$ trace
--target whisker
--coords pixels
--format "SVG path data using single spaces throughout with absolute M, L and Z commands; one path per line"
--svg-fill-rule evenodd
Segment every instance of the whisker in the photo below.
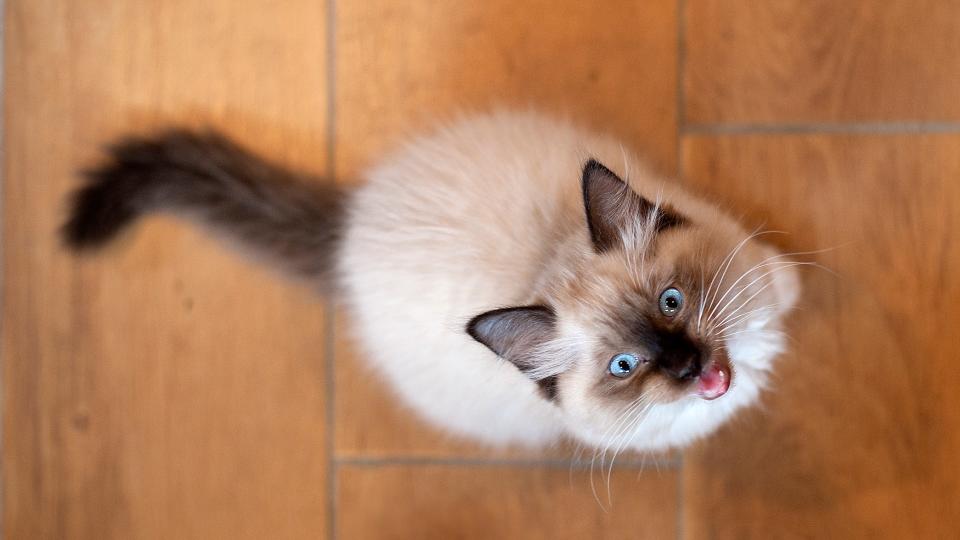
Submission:
M 720 336 L 720 340 L 727 341 L 731 338 L 737 335 L 749 333 L 754 333 L 760 331 L 756 329 L 744 329 Z
M 779 264 L 784 266 L 779 266 L 767 272 L 749 284 L 741 288 L 738 292 L 724 307 L 720 312 L 716 314 L 716 317 L 720 317 L 733 301 L 744 291 L 764 276 L 773 274 L 783 269 L 798 266 L 815 268 L 824 270 L 835 276 L 838 275 L 831 270 L 815 262 L 803 261 L 793 262 L 782 261 L 770 264 Z M 708 318 L 708 324 L 713 326 L 715 318 Z M 717 323 L 715 324 L 722 324 L 729 316 L 729 315 Z M 740 307 L 747 303 L 745 301 Z M 731 315 L 737 311 L 736 309 Z M 751 299 L 756 296 L 755 294 Z
M 573 473 L 574 465 L 581 461 L 582 451 L 584 447 L 582 442 L 579 440 L 577 440 L 573 455 L 568 468 L 568 482 L 571 488 L 573 487 Z
M 794 257 L 819 254 L 835 250 L 841 246 L 815 250 L 791 252 L 774 255 L 765 259 L 750 269 L 745 272 L 729 287 L 719 301 L 722 302 L 725 297 L 740 280 L 751 272 L 771 261 L 779 263 L 801 262 L 805 265 L 816 267 L 821 269 L 835 276 L 839 277 L 835 271 L 814 261 L 774 261 L 777 259 L 792 258 Z M 708 320 L 713 313 L 708 314 Z
M 624 175 L 623 180 L 629 184 L 629 179 L 631 175 L 630 172 L 629 162 L 628 161 L 626 152 L 623 145 L 621 143 L 619 146 L 622 157 L 624 169 Z
M 716 314 L 715 312 L 720 303 L 722 303 L 738 283 L 751 273 L 761 268 L 778 264 L 790 264 L 794 261 L 789 261 L 777 260 L 791 255 L 788 254 L 779 254 L 767 258 L 756 264 L 744 272 L 729 286 L 728 286 L 723 295 L 712 308 L 707 317 L 708 322 Z
M 644 396 L 642 395 L 624 406 L 618 414 L 618 418 L 611 427 L 608 428 L 601 436 L 601 443 L 594 450 L 592 455 L 589 475 L 590 479 L 591 491 L 598 505 L 606 512 L 608 511 L 601 501 L 596 489 L 594 478 L 594 470 L 598 456 L 603 448 L 601 459 L 601 472 L 603 469 L 606 452 L 609 447 L 605 442 L 613 431 L 619 427 L 620 423 L 629 412 L 642 403 Z
M 714 331 L 715 335 L 722 336 L 726 331 L 733 330 L 736 323 L 736 321 L 731 321 L 728 323 L 717 327 Z M 736 319 L 741 320 L 756 312 L 773 308 L 773 306 L 780 305 L 781 303 L 770 304 L 770 305 L 755 309 L 748 312 L 737 315 Z M 797 306 L 792 306 L 789 310 L 802 310 L 802 308 Z M 756 330 L 762 330 L 762 328 L 757 328 Z M 784 336 L 790 338 L 789 334 Z
M 701 330 L 701 321 L 704 308 L 704 303 L 705 299 L 704 294 L 704 279 L 703 270 L 701 266 L 700 271 L 700 286 L 699 290 L 700 294 L 699 309 L 697 321 L 697 332 L 699 333 Z
M 715 282 L 720 272 L 720 270 L 743 244 L 749 240 L 752 236 L 757 234 L 760 230 L 759 228 L 754 230 L 751 235 L 744 239 L 728 252 L 721 261 L 715 271 L 705 294 L 706 297 L 709 298 Z M 698 318 L 698 328 L 704 309 L 705 303 L 701 303 Z
M 761 286 L 757 291 L 744 301 L 730 314 L 735 314 L 745 307 L 750 301 L 761 293 L 773 284 L 773 280 Z
M 740 288 L 736 294 L 722 307 L 716 315 L 717 318 L 722 315 L 728 308 L 743 292 L 747 290 L 756 283 L 766 277 L 780 271 L 797 266 L 805 266 L 813 264 L 805 262 L 779 262 L 774 264 L 778 264 L 782 265 L 763 273 L 748 284 Z M 714 317 L 713 312 L 707 321 L 712 321 Z M 765 288 L 773 283 L 773 280 L 763 286 Z M 741 309 L 747 302 L 743 302 L 737 309 Z M 756 296 L 755 294 L 751 299 Z
M 641 414 L 646 407 L 646 394 L 634 401 L 628 413 L 621 415 L 617 423 L 608 431 L 616 431 L 611 437 L 603 439 L 608 441 L 604 446 L 601 458 L 600 470 L 602 475 L 606 465 L 606 455 L 610 448 L 620 440 L 629 429 L 633 421 L 632 418 L 637 414 Z M 609 478 L 607 488 L 608 502 L 610 502 L 609 483 Z M 610 462 L 611 468 L 616 455 L 615 453 Z
M 732 318 L 728 316 L 716 324 L 713 328 L 713 332 L 718 334 L 731 327 L 749 316 L 759 312 L 772 309 L 782 304 L 782 302 L 776 302 L 771 304 L 750 310 L 746 312 L 733 316 Z
M 776 233 L 787 234 L 782 231 L 762 231 L 758 228 L 751 234 L 739 242 L 735 248 L 728 255 L 721 264 L 714 276 L 708 289 L 708 292 L 713 292 L 709 296 L 708 304 L 712 307 L 714 304 L 721 285 L 729 268 L 736 256 L 747 242 L 752 239 L 767 234 L 774 234 Z M 714 291 L 714 282 L 716 282 L 716 288 Z M 719 272 L 719 279 L 717 282 L 718 274 Z M 722 266 L 722 272 L 719 271 Z
M 601 461 L 600 465 L 602 470 L 605 464 L 606 454 L 610 446 L 614 443 L 614 439 L 618 436 L 621 426 L 624 425 L 628 418 L 634 411 L 643 406 L 645 395 L 642 395 L 630 403 L 619 415 L 617 419 L 611 427 L 607 429 L 601 439 L 601 443 L 604 448 L 601 454 Z M 610 443 L 606 443 L 609 439 Z
M 775 264 L 780 264 L 785 265 L 773 269 L 765 274 L 766 275 L 775 273 L 780 270 L 795 266 L 809 267 L 823 270 L 835 276 L 839 277 L 834 271 L 816 262 L 802 261 L 792 263 L 784 261 Z M 708 320 L 708 324 L 712 330 L 725 326 L 729 323 L 736 322 L 730 318 L 736 314 L 740 307 L 748 303 L 750 299 L 754 298 L 757 295 L 753 295 L 738 308 L 719 321 Z M 722 310 L 715 317 L 721 316 L 728 306 L 741 293 L 756 281 L 743 287 L 738 292 Z M 771 304 L 771 306 L 781 304 L 779 303 Z M 800 309 L 795 305 L 793 309 Z
M 716 305 L 723 301 L 723 298 L 716 302 L 717 294 L 725 276 L 733 260 L 733 256 L 725 259 L 726 264 L 723 273 L 716 284 L 717 288 L 713 291 L 713 280 L 711 280 L 711 284 L 708 290 L 714 293 L 711 298 L 709 303 L 712 308 L 707 318 L 710 319 L 716 309 Z M 847 244 L 822 249 L 779 254 L 769 257 L 760 263 L 761 264 L 772 260 L 798 256 L 813 255 L 832 251 Z M 738 252 L 747 241 L 754 237 L 769 233 L 778 233 L 787 234 L 782 231 L 766 231 L 762 232 L 756 232 L 745 239 L 738 245 L 735 251 Z M 701 312 L 698 318 L 698 328 L 700 325 L 700 320 L 702 317 L 703 306 L 701 304 Z M 726 289 L 724 297 L 728 294 L 736 282 Z M 835 275 L 837 274 L 825 266 L 821 268 Z M 741 275 L 738 280 L 756 268 L 755 267 Z M 724 266 L 723 262 L 720 266 Z M 717 274 L 715 272 L 715 279 Z
M 633 419 L 628 424 L 625 430 L 622 430 L 620 435 L 622 439 L 619 445 L 615 450 L 610 462 L 607 473 L 607 487 L 608 503 L 612 508 L 611 483 L 612 470 L 616 459 L 620 453 L 633 439 L 633 433 L 636 427 L 643 419 L 654 403 L 650 400 L 641 408 L 636 411 L 633 415 Z

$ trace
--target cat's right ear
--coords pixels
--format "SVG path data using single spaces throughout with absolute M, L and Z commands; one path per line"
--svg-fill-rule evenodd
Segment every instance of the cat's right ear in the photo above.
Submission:
M 598 161 L 590 159 L 584 167 L 582 177 L 582 186 L 584 205 L 590 235 L 595 251 L 601 253 L 622 245 L 621 232 L 629 227 L 633 227 L 637 220 L 652 222 L 656 232 L 672 227 L 681 225 L 684 221 L 683 217 L 669 209 L 658 205 L 634 192 L 625 181 Z
M 499 356 L 514 364 L 525 373 L 537 367 L 533 362 L 533 353 L 537 347 L 549 340 L 553 334 L 556 322 L 556 315 L 549 307 L 534 305 L 498 309 L 486 312 L 476 316 L 467 324 L 467 333 L 477 341 L 483 344 Z

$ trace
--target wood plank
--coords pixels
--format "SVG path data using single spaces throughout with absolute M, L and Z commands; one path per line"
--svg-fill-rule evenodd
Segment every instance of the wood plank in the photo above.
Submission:
M 596 6 L 574 1 L 538 1 L 520 3 L 501 0 L 470 4 L 442 4 L 414 1 L 376 0 L 337 4 L 337 142 L 336 164 L 339 176 L 351 177 L 402 141 L 403 136 L 460 112 L 499 106 L 532 107 L 554 113 L 564 113 L 584 123 L 620 137 L 649 154 L 663 169 L 674 170 L 676 33 L 675 2 L 662 0 L 642 3 L 619 0 Z M 371 32 L 370 28 L 385 28 L 384 32 Z
M 468 4 L 378 0 L 337 4 L 336 168 L 338 177 L 350 181 L 412 133 L 462 112 L 497 106 L 532 107 L 556 114 L 565 114 L 582 123 L 623 138 L 625 143 L 646 153 L 663 171 L 675 170 L 676 2 L 606 2 L 602 6 L 572 1 L 509 2 L 505 0 Z M 346 339 L 337 338 L 336 447 L 337 455 L 439 455 L 490 454 L 487 450 L 468 443 L 453 441 L 424 427 L 392 399 L 388 389 L 375 382 Z
M 696 124 L 724 122 L 743 123 L 877 121 L 960 121 L 960 62 L 960 3 L 934 0 L 889 0 L 882 2 L 867 0 L 791 0 L 771 2 L 744 0 L 690 0 L 686 2 L 686 45 L 685 102 L 687 122 Z
M 834 249 L 813 258 L 838 273 L 838 278 L 824 272 L 808 273 L 793 335 L 794 350 L 782 363 L 762 409 L 749 414 L 688 455 L 685 464 L 685 526 L 690 538 L 945 538 L 960 535 L 960 517 L 955 511 L 960 478 L 955 456 L 960 452 L 960 373 L 955 369 L 960 321 L 960 187 L 954 180 L 960 173 L 960 136 L 744 136 L 687 138 L 683 158 L 692 184 L 767 227 L 791 232 L 780 240 L 787 249 Z
M 258 150 L 287 163 L 322 171 L 325 166 L 325 26 L 323 5 L 312 0 L 279 3 L 250 0 L 112 2 L 33 0 L 7 2 L 5 48 L 3 359 L 3 528 L 7 538 L 250 538 L 319 537 L 325 532 L 324 310 L 298 287 L 285 285 L 184 226 L 153 219 L 96 258 L 76 259 L 63 251 L 54 233 L 64 216 L 64 196 L 78 184 L 74 170 L 96 160 L 98 146 L 120 132 L 148 130 L 159 125 L 213 123 Z
M 485 539 L 489 538 L 562 539 L 675 538 L 677 533 L 676 511 L 677 489 L 676 471 L 615 470 L 611 478 L 612 505 L 607 501 L 605 480 L 597 479 L 597 488 L 605 508 L 595 500 L 586 471 L 569 471 L 565 468 L 521 468 L 478 465 L 454 466 L 343 466 L 338 475 L 339 537 L 377 540 L 398 539 Z

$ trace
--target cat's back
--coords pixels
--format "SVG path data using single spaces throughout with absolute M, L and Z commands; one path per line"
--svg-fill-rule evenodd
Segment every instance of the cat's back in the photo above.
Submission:
M 464 329 L 471 317 L 494 308 L 530 303 L 534 282 L 555 259 L 558 246 L 579 242 L 590 250 L 580 189 L 582 164 L 590 157 L 621 165 L 626 159 L 618 144 L 560 122 L 529 113 L 503 112 L 460 120 L 405 145 L 368 174 L 364 185 L 353 195 L 338 260 L 343 299 L 356 324 L 352 326 L 364 353 L 412 406 L 438 426 L 491 441 L 539 444 L 553 440 L 562 430 L 558 409 L 544 399 L 535 385 L 518 370 L 497 359 L 486 347 L 470 338 Z
M 429 135 L 410 142 L 369 173 L 366 185 L 356 194 L 351 213 L 348 247 L 358 240 L 390 261 L 392 269 L 412 269 L 435 280 L 454 275 L 460 284 L 498 288 L 488 292 L 483 304 L 520 302 L 523 294 L 561 240 L 572 234 L 584 233 L 579 173 L 586 158 L 602 155 L 621 163 L 625 159 L 618 145 L 590 132 L 576 129 L 570 123 L 527 112 L 499 112 L 455 121 Z

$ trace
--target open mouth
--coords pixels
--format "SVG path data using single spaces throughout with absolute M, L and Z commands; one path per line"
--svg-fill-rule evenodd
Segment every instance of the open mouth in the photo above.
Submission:
M 712 400 L 718 398 L 726 393 L 729 388 L 731 377 L 730 369 L 725 363 L 717 362 L 712 362 L 700 375 L 696 385 L 696 395 L 707 400 Z

